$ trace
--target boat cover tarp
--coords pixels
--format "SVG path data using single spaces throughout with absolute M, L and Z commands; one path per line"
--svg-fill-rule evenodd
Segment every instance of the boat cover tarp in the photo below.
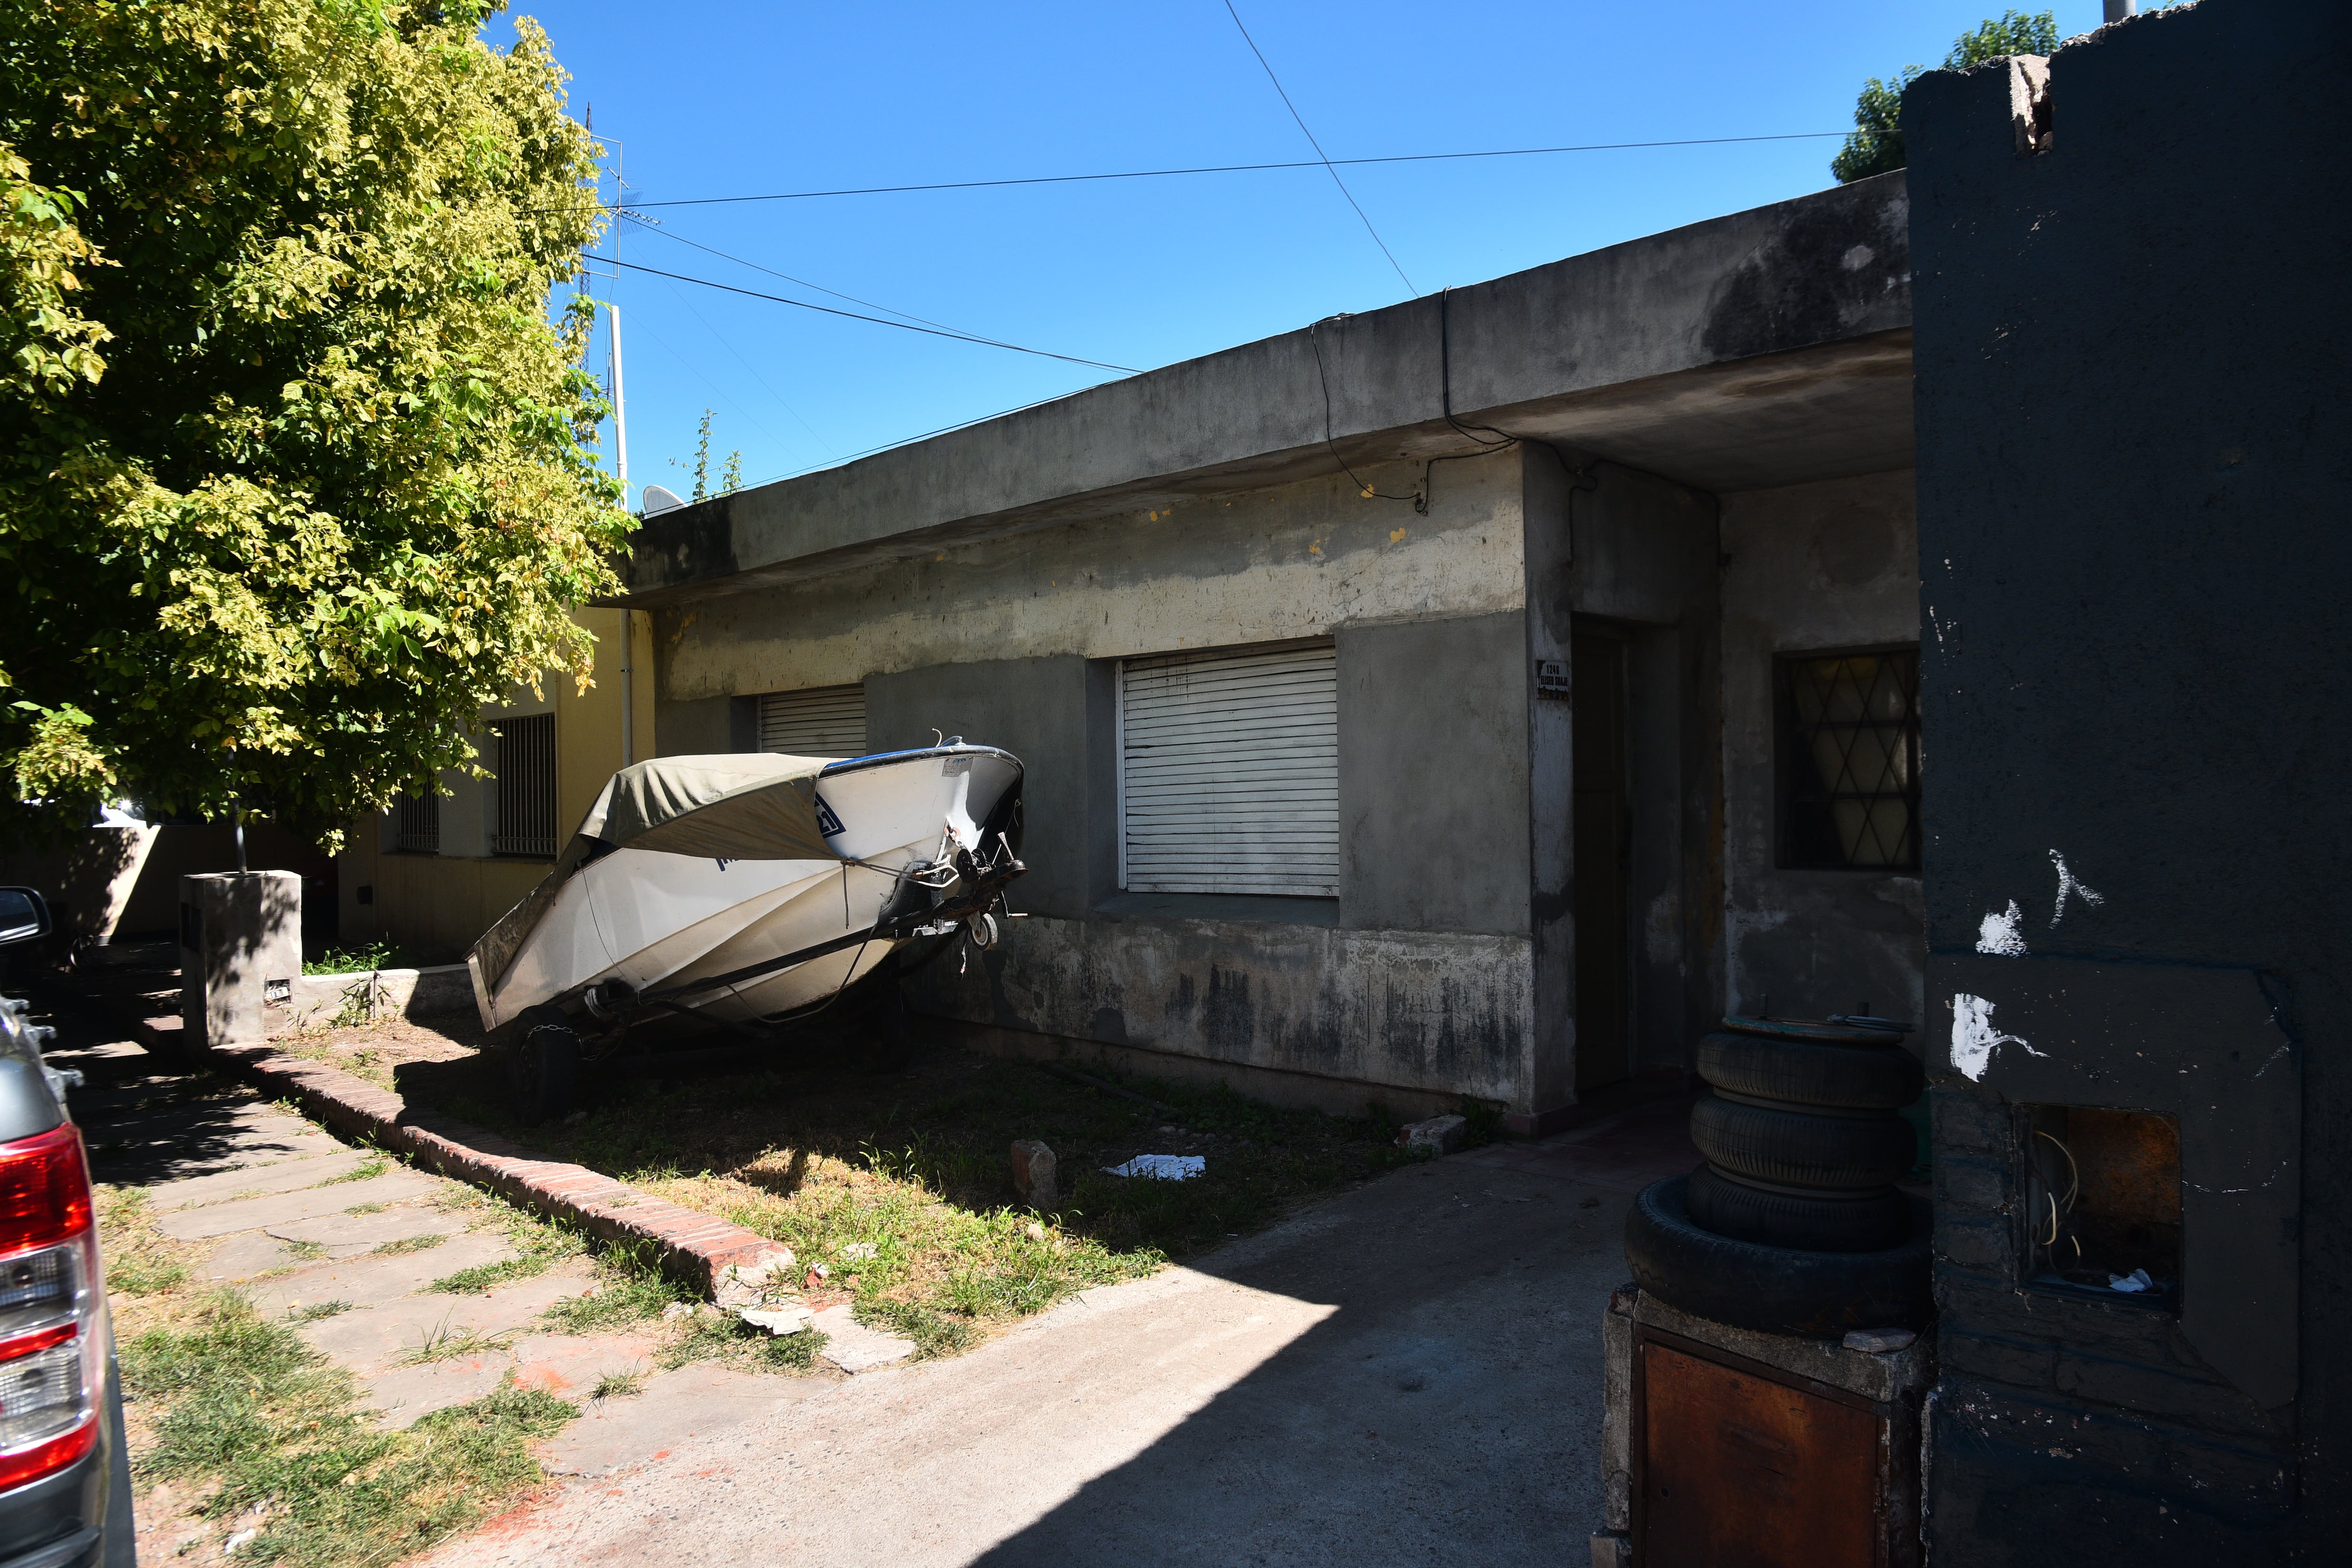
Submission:
M 568 878 L 604 852 L 622 847 L 719 859 L 838 859 L 819 829 L 814 781 L 831 760 L 766 753 L 670 756 L 632 765 L 614 774 L 545 879 L 486 932 L 471 951 L 485 989 L 493 991 Z

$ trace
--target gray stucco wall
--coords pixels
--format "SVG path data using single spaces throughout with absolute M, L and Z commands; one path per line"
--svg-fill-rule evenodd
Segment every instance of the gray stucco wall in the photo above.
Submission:
M 1480 616 L 1342 626 L 1337 639 L 1339 676 L 1339 798 L 1342 852 L 1340 924 L 1355 930 L 1475 931 L 1524 935 L 1529 928 L 1528 700 L 1523 615 L 1512 611 Z
M 1852 1011 L 1866 1002 L 1874 1011 L 1915 1021 L 1924 1018 L 1924 916 L 1920 877 L 1861 870 L 1788 870 L 1776 866 L 1773 662 L 1776 655 L 1914 644 L 1920 637 L 1915 478 L 1907 471 L 1722 497 L 1722 646 L 1726 1008 L 1757 1008 L 1767 995 L 1778 1015 L 1811 1017 Z M 1936 759 L 1927 756 L 1922 773 L 1932 778 Z
M 1604 628 L 1625 644 L 1633 864 L 1626 916 L 1631 928 L 1633 1066 L 1643 1071 L 1686 1067 L 1690 1046 L 1719 1008 L 1717 945 L 1719 904 L 1718 508 L 1716 497 L 1656 476 L 1606 463 L 1594 468 L 1592 489 L 1573 497 L 1567 559 L 1535 582 L 1536 607 L 1547 633 L 1562 639 L 1577 626 Z M 1565 815 L 1573 760 L 1564 748 L 1544 771 L 1559 794 L 1543 809 Z

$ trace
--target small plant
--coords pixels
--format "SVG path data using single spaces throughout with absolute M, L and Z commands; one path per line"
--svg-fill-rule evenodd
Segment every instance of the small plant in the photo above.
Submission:
M 400 1365 L 420 1365 L 470 1356 L 505 1352 L 520 1330 L 509 1329 L 486 1333 L 467 1328 L 453 1328 L 450 1315 L 446 1315 L 439 1324 L 426 1334 L 417 1346 L 399 1358 Z
M 552 1260 L 545 1257 L 527 1254 L 474 1267 L 437 1279 L 425 1289 L 429 1293 L 459 1294 L 486 1294 L 499 1286 L 536 1277 L 544 1272 Z
M 642 1392 L 646 1375 L 641 1373 L 608 1373 L 601 1378 L 591 1393 L 592 1399 L 600 1401 L 612 1398 L 635 1396 Z
M 305 1324 L 334 1317 L 351 1310 L 351 1304 L 339 1300 L 313 1303 L 306 1307 L 289 1307 L 287 1314 L 289 1321 L 297 1324 Z
M 365 973 L 386 969 L 425 967 L 429 958 L 389 939 L 380 939 L 364 944 L 323 950 L 317 959 L 305 962 L 301 972 L 307 975 Z
M 978 1332 L 971 1322 L 921 1305 L 877 1299 L 859 1300 L 853 1311 L 857 1321 L 866 1326 L 893 1332 L 916 1342 L 919 1357 L 927 1358 L 961 1352 L 977 1342 Z
M 313 1261 L 326 1257 L 328 1249 L 324 1244 L 308 1239 L 287 1240 L 283 1245 L 293 1258 L 300 1261 Z
M 381 1244 L 373 1250 L 375 1256 L 395 1256 L 418 1252 L 439 1247 L 447 1238 L 436 1232 L 415 1237 L 396 1239 Z
M 587 1294 L 560 1300 L 544 1311 L 541 1321 L 560 1333 L 580 1334 L 628 1325 L 657 1315 L 673 1303 L 692 1300 L 683 1287 L 661 1274 L 649 1243 L 633 1247 L 611 1246 L 598 1259 L 600 1280 Z
M 350 1171 L 317 1184 L 322 1186 L 367 1181 L 383 1173 L 392 1166 L 391 1159 L 377 1153 L 365 1158 Z

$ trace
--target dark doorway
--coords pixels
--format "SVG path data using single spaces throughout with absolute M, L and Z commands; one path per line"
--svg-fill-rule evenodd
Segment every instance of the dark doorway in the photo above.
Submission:
M 1581 633 L 1572 637 L 1572 728 L 1575 893 L 1576 1085 L 1580 1093 L 1631 1077 L 1631 1025 L 1628 910 L 1632 838 L 1628 775 L 1626 643 L 1603 634 Z

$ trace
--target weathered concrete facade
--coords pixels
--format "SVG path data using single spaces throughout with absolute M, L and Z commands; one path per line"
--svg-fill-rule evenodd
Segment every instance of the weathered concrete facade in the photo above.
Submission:
M 1934 1562 L 1969 1567 L 2063 1561 L 2157 1565 L 2342 1562 L 2352 1521 L 2343 1456 L 2352 1441 L 2352 1237 L 2347 923 L 2342 783 L 2352 764 L 2342 712 L 2352 540 L 2343 525 L 2352 437 L 2343 279 L 2352 227 L 2352 12 L 2336 0 L 2207 0 L 2104 27 L 2042 62 L 1923 77 L 1906 98 L 1919 268 L 1919 516 L 1930 745 L 1927 806 L 1939 1347 L 1927 1526 Z M 2172 1205 L 2172 1250 L 2150 1292 L 2082 1288 L 2037 1262 L 2047 1191 L 2043 1129 L 2055 1118 L 2169 1133 L 2077 1153 L 2080 1192 L 2112 1194 L 2122 1181 Z M 2049 140 L 2032 146 L 2016 124 L 2030 109 Z
M 1785 1009 L 1916 1005 L 1919 952 L 1916 879 L 1811 872 L 1819 884 L 1777 885 L 1739 835 L 1762 805 L 1727 799 L 1756 743 L 1770 744 L 1770 659 L 1779 651 L 1916 640 L 1910 550 L 1906 205 L 1899 175 L 1642 241 L 1155 372 L 860 462 L 650 520 L 631 568 L 631 604 L 651 610 L 657 731 L 664 753 L 751 748 L 759 693 L 862 684 L 870 750 L 926 743 L 935 730 L 1006 747 L 1027 764 L 1027 842 L 1011 940 L 983 963 L 938 965 L 919 981 L 920 1005 L 988 1027 L 1007 1048 L 1096 1050 L 1161 1071 L 1212 1071 L 1255 1092 L 1356 1110 L 1376 1099 L 1402 1112 L 1482 1100 L 1536 1129 L 1612 1081 L 1682 1068 L 1690 1043 L 1746 984 L 1764 984 Z M 1124 892 L 1119 883 L 1118 661 L 1153 654 L 1328 639 L 1336 658 L 1339 870 L 1336 898 Z M 1606 665 L 1623 835 L 1612 840 L 1610 970 L 1595 978 L 1592 884 L 1578 883 L 1578 700 L 1538 670 Z M 1794 927 L 1864 919 L 1860 942 Z M 1579 983 L 1611 992 L 1602 1033 Z

